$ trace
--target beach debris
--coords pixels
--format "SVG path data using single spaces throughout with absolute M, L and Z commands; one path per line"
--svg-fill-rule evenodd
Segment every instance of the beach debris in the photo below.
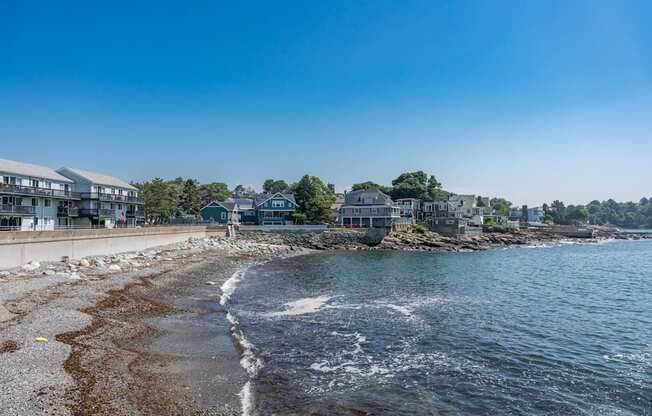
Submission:
M 41 343 L 47 343 L 50 341 L 47 338 L 43 337 L 36 337 L 35 340 L 36 342 Z
M 81 259 L 79 263 L 80 266 L 83 267 L 90 267 L 90 262 L 86 259 Z
M 30 262 L 22 266 L 22 270 L 27 271 L 34 271 L 40 268 L 40 263 L 35 261 L 30 261 Z
M 82 275 L 81 275 L 77 272 L 72 272 L 69 276 L 68 274 L 68 278 L 72 280 L 80 280 L 82 279 Z
M 208 285 L 212 286 L 217 284 L 216 282 L 210 281 L 206 281 L 205 284 Z
M 122 271 L 122 269 L 119 265 L 115 264 L 113 264 L 107 268 L 109 269 L 107 270 L 114 272 L 118 272 Z

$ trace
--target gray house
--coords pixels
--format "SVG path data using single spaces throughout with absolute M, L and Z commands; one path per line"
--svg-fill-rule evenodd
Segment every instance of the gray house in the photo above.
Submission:
M 118 226 L 133 226 L 138 222 L 145 220 L 142 208 L 144 201 L 139 197 L 137 188 L 117 178 L 108 175 L 77 169 L 64 167 L 57 170 L 58 173 L 74 182 L 73 191 L 80 194 L 79 209 L 79 216 L 75 222 L 79 226 L 97 226 L 111 228 Z
M 340 219 L 342 227 L 351 228 L 391 228 L 400 217 L 400 207 L 395 204 L 390 197 L 379 190 L 375 189 L 366 189 L 349 192 L 345 196 L 345 200 L 340 210 Z
M 79 193 L 73 192 L 73 181 L 65 177 L 48 167 L 8 160 L 0 159 L 0 230 L 53 230 L 58 226 L 66 226 L 71 224 L 73 219 L 78 215 L 75 205 L 80 199 Z

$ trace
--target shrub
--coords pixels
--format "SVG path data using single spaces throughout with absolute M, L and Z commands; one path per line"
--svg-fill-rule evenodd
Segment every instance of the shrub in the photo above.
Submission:
M 427 228 L 423 225 L 420 224 L 410 225 L 409 231 L 412 233 L 421 234 L 425 234 L 427 230 Z

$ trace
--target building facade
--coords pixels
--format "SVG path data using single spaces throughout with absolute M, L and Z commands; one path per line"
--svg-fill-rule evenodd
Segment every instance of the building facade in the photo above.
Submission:
M 201 209 L 200 214 L 203 220 L 213 222 L 224 225 L 236 225 L 240 224 L 240 213 L 238 209 L 238 204 L 232 200 L 228 200 L 223 202 L 213 201 Z
M 395 222 L 401 218 L 401 208 L 393 202 L 389 196 L 376 189 L 364 189 L 350 192 L 346 194 L 344 204 L 341 208 L 340 220 L 343 227 L 350 228 L 392 228 Z
M 396 200 L 396 204 L 400 207 L 400 214 L 401 218 L 407 218 L 411 224 L 415 224 L 422 219 L 422 200 L 415 198 L 402 198 Z
M 77 169 L 64 167 L 57 170 L 59 174 L 73 181 L 73 191 L 78 193 L 80 198 L 77 204 L 78 214 L 74 222 L 77 226 L 86 227 L 104 227 L 109 228 L 134 226 L 138 223 L 144 222 L 143 199 L 139 197 L 137 188 L 117 178 L 108 175 Z
M 77 192 L 73 192 L 73 181 L 61 175 L 52 169 L 47 167 L 20 162 L 0 159 L 0 230 L 19 230 L 24 231 L 31 230 L 40 231 L 53 230 L 58 227 L 69 226 L 78 214 L 76 203 L 80 200 L 80 196 Z
M 518 209 L 512 209 L 509 214 L 509 219 L 513 221 L 520 221 L 534 223 L 543 223 L 545 219 L 545 213 L 542 207 L 533 207 L 531 208 L 525 207 Z M 527 218 L 524 218 L 524 213 L 525 209 L 527 212 Z
M 257 218 L 257 223 L 261 225 L 290 225 L 294 223 L 292 216 L 296 212 L 297 204 L 293 194 L 275 193 L 277 194 L 264 193 L 256 195 L 254 202 Z

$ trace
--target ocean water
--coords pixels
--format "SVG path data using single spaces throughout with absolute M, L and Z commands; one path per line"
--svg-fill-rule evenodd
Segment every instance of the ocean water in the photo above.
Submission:
M 524 248 L 472 253 L 364 252 L 326 252 L 272 262 L 241 273 L 226 305 L 244 351 L 243 363 L 252 378 L 242 391 L 244 413 L 260 415 L 652 415 L 652 240 L 598 244 Z

